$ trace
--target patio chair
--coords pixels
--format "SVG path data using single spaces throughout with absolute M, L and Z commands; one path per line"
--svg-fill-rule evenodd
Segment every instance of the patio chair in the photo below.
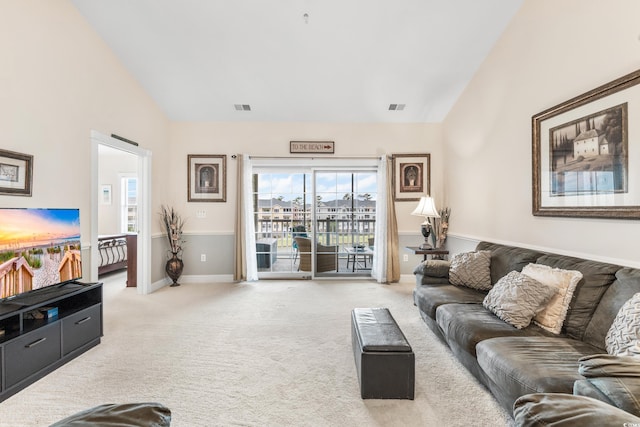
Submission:
M 292 234 L 293 240 L 292 247 L 294 250 L 294 263 L 296 262 L 299 250 L 297 242 L 295 240 L 296 237 L 308 237 L 305 226 L 303 225 L 297 225 L 293 227 L 292 228 Z
M 337 246 L 327 246 L 317 243 L 316 246 L 316 272 L 320 272 L 333 271 L 337 270 L 337 254 L 338 250 Z M 311 239 L 303 237 L 295 237 L 295 240 L 299 249 L 300 261 L 298 269 L 300 271 L 311 271 L 312 266 L 311 257 Z

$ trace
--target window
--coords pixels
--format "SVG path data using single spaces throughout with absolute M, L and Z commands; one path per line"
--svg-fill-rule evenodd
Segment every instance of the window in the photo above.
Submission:
M 136 176 L 126 176 L 121 178 L 121 233 L 137 232 L 138 228 L 138 181 Z

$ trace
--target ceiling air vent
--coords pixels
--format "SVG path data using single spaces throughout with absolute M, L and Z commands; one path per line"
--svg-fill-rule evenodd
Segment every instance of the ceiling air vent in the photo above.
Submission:
M 404 110 L 405 106 L 405 104 L 390 104 L 388 109 L 391 111 L 400 111 Z
M 236 111 L 251 111 L 251 108 L 249 104 L 234 104 L 234 107 Z

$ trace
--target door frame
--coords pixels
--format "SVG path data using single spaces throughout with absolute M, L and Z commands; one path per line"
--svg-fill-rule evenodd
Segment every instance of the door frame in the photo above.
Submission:
M 92 283 L 98 281 L 98 266 L 99 262 L 98 243 L 99 163 L 99 144 L 132 154 L 137 155 L 138 161 L 139 217 L 139 223 L 137 252 L 137 292 L 142 295 L 152 292 L 151 280 L 151 151 L 125 142 L 92 130 L 90 135 L 91 147 L 91 262 L 90 274 Z

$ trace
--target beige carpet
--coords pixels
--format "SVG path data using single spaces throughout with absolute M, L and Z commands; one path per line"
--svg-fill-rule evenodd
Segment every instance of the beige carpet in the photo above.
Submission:
M 0 404 L 0 426 L 45 426 L 80 410 L 105 403 L 156 401 L 169 406 L 173 415 L 172 426 L 501 426 L 511 425 L 509 417 L 425 326 L 412 303 L 412 283 L 381 285 L 366 281 L 271 281 L 235 284 L 185 284 L 176 288 L 166 288 L 147 296 L 137 295 L 134 289 L 123 288 L 123 278 L 105 280 L 104 336 L 101 344 Z M 416 353 L 416 379 L 415 400 L 361 400 L 350 340 L 350 312 L 353 307 L 389 307 Z

